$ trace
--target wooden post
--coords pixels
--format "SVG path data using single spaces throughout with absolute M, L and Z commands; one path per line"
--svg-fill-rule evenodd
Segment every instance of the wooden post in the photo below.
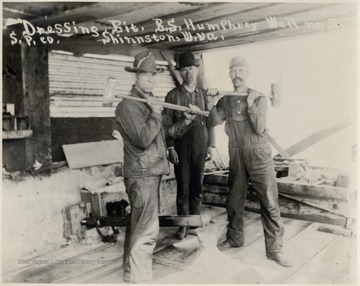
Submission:
M 52 160 L 51 153 L 51 139 L 50 116 L 49 76 L 48 71 L 48 47 L 45 45 L 27 46 L 27 44 L 23 42 L 21 51 L 22 63 L 23 89 L 24 113 L 29 117 L 30 127 L 33 131 L 33 136 L 31 140 L 27 140 L 26 145 L 26 169 L 31 169 L 36 160 L 44 166 L 51 164 Z
M 196 57 L 197 62 L 199 65 L 198 70 L 199 68 L 199 72 L 197 81 L 199 86 L 205 89 L 207 89 L 207 85 L 205 72 L 204 65 L 203 61 L 202 54 L 195 54 L 195 59 Z

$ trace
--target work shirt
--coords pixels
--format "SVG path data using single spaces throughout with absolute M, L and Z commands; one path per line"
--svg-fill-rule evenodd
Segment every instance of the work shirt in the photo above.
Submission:
M 241 96 L 223 96 L 211 112 L 210 117 L 211 124 L 214 126 L 221 123 L 226 120 L 225 127 L 225 131 L 229 138 L 229 145 L 236 147 L 246 147 L 269 144 L 266 137 L 266 122 L 267 102 L 265 97 L 258 97 L 249 109 L 247 102 L 247 97 Z
M 168 148 L 174 147 L 174 139 L 180 139 L 186 133 L 191 129 L 195 130 L 202 126 L 207 129 L 208 133 L 207 146 L 215 147 L 215 139 L 214 128 L 210 126 L 209 121 L 206 117 L 201 115 L 197 115 L 190 125 L 185 124 L 185 117 L 182 111 L 168 109 L 164 109 L 164 125 L 166 132 L 166 140 Z M 206 98 L 206 94 L 205 90 L 197 86 L 193 92 L 189 92 L 183 85 L 175 88 L 168 93 L 165 99 L 165 102 L 184 106 L 189 107 L 189 103 L 198 106 L 202 111 L 207 110 Z
M 167 160 L 166 151 L 165 133 L 162 127 L 162 115 L 152 110 L 150 106 L 145 103 L 129 99 L 124 99 L 118 105 L 115 112 L 115 117 L 117 128 L 121 134 L 124 140 L 124 178 L 169 174 L 169 164 Z M 146 98 L 146 96 L 135 84 L 130 93 L 131 97 Z

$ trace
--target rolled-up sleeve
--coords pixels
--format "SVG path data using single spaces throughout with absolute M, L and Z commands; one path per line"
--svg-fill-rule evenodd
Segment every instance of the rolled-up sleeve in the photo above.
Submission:
M 213 108 L 210 112 L 209 119 L 209 124 L 210 126 L 214 126 L 222 124 L 226 119 L 224 102 L 224 98 L 221 98 L 218 102 Z

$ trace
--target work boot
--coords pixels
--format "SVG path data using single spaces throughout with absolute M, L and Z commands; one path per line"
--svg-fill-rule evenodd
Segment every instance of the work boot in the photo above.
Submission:
M 182 240 L 183 239 L 187 236 L 188 232 L 188 228 L 186 227 L 179 227 L 179 229 L 177 233 L 176 232 L 175 236 L 178 240 Z
M 131 276 L 130 272 L 126 271 L 124 271 L 123 274 L 123 281 L 126 282 L 131 282 Z
M 285 257 L 283 253 L 274 253 L 276 254 L 268 255 L 267 254 L 267 258 L 274 261 L 280 265 L 280 266 L 287 267 L 292 267 L 292 265 L 291 261 L 287 258 Z
M 241 243 L 237 244 L 228 239 L 224 240 L 226 241 L 221 242 L 218 246 L 218 247 L 220 250 L 224 250 L 232 248 L 239 248 L 244 246 L 244 243 Z

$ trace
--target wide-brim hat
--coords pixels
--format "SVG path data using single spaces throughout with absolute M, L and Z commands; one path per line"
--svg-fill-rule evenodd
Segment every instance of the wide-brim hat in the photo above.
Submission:
M 128 72 L 139 72 L 137 71 L 144 72 L 152 72 L 154 73 L 163 72 L 165 68 L 157 67 L 156 63 L 155 58 L 152 53 L 147 51 L 143 51 L 134 56 L 134 60 L 133 67 L 125 67 L 124 69 Z
M 180 54 L 177 60 L 177 62 L 176 69 L 178 70 L 182 68 L 193 66 L 194 66 L 198 67 L 199 65 L 196 60 L 194 54 L 190 52 L 185 52 L 181 54 Z

